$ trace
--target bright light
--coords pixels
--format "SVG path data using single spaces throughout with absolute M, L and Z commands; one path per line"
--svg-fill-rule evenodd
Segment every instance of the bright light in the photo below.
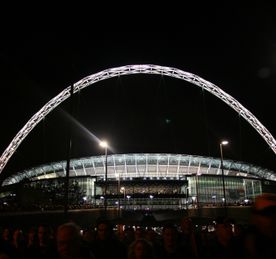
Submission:
M 220 143 L 223 145 L 227 145 L 229 142 L 226 140 L 224 140 Z
M 101 141 L 99 144 L 101 147 L 106 148 L 108 147 L 108 143 L 105 141 Z

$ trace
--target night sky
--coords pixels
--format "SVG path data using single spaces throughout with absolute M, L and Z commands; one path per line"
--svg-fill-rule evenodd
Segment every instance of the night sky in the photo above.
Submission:
M 2 41 L 0 50 L 1 122 L 0 151 L 3 152 L 13 138 L 24 125 L 40 108 L 64 89 L 84 77 L 108 68 L 134 64 L 153 64 L 174 67 L 197 75 L 213 83 L 231 95 L 256 116 L 275 138 L 276 134 L 275 104 L 276 62 L 276 16 L 272 6 L 261 5 L 250 9 L 221 7 L 208 12 L 203 11 L 178 20 L 164 23 L 152 21 L 147 26 L 136 21 L 132 31 L 121 25 L 118 29 L 107 28 L 99 33 L 93 26 L 88 33 L 62 35 L 56 31 L 46 30 L 24 33 L 17 37 L 7 37 Z M 228 139 L 230 143 L 224 150 L 225 159 L 237 160 L 255 164 L 276 171 L 276 156 L 263 139 L 250 125 L 231 108 L 211 94 L 188 82 L 163 76 L 151 75 L 129 75 L 106 80 L 86 88 L 74 96 L 72 112 L 69 100 L 63 103 L 49 114 L 25 139 L 7 164 L 0 177 L 37 165 L 67 159 L 68 129 L 72 127 L 72 158 L 103 154 L 103 151 L 88 131 L 100 139 L 106 139 L 113 148 L 108 153 L 175 153 L 219 157 L 219 143 L 221 139 Z M 67 120 L 70 112 L 74 120 Z

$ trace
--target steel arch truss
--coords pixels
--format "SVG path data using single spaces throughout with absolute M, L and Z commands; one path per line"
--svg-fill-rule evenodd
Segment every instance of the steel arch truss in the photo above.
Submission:
M 253 114 L 243 106 L 234 98 L 212 83 L 196 75 L 176 68 L 149 64 L 145 64 L 143 65 L 128 65 L 104 70 L 86 77 L 77 82 L 73 86 L 73 92 L 75 93 L 86 87 L 103 80 L 124 75 L 143 74 L 151 74 L 162 75 L 179 79 L 184 80 L 200 87 L 208 91 L 223 101 L 231 107 L 245 119 L 262 137 L 267 143 L 276 155 L 276 142 L 274 138 L 271 134 Z M 36 125 L 49 113 L 70 96 L 71 85 L 69 86 L 48 102 L 37 112 L 31 118 L 17 134 L 2 154 L 0 162 L 0 174 L 9 160 L 21 143 Z

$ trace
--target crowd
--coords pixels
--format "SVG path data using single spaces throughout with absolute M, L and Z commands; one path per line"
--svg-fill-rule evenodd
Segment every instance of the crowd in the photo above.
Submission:
M 180 258 L 195 259 L 205 259 L 209 258 L 216 259 L 236 259 L 240 258 L 249 259 L 257 259 L 261 258 L 268 259 L 276 259 L 276 194 L 263 194 L 256 198 L 252 208 L 250 224 L 246 226 L 237 224 L 226 217 L 216 218 L 213 231 L 207 228 L 198 230 L 190 217 L 183 217 L 178 225 L 172 224 L 164 224 L 158 233 L 151 226 L 145 227 L 117 225 L 116 230 L 108 219 L 99 218 L 91 228 L 83 230 L 74 222 L 67 222 L 54 228 L 48 225 L 42 224 L 36 227 L 31 227 L 27 232 L 19 228 L 13 229 L 3 227 L 0 243 L 0 259 L 43 259 L 47 258 L 56 259 L 108 259 L 112 258 L 121 259 L 176 259 Z

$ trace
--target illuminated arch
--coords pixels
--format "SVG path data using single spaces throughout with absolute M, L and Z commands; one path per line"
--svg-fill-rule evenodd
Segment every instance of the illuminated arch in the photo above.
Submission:
M 235 99 L 231 96 L 215 85 L 194 74 L 175 68 L 150 64 L 145 64 L 143 65 L 128 65 L 104 70 L 86 77 L 75 83 L 73 87 L 73 92 L 75 93 L 88 86 L 103 80 L 123 75 L 144 74 L 152 74 L 163 75 L 184 80 L 200 87 L 206 90 L 223 101 L 231 107 L 245 119 L 263 138 L 276 155 L 276 141 L 269 131 L 265 128 L 255 116 Z M 31 118 L 17 134 L 3 153 L 0 162 L 0 174 L 7 163 L 20 144 L 37 124 L 49 113 L 61 103 L 69 97 L 70 95 L 71 86 L 69 86 L 48 102 L 37 112 Z

